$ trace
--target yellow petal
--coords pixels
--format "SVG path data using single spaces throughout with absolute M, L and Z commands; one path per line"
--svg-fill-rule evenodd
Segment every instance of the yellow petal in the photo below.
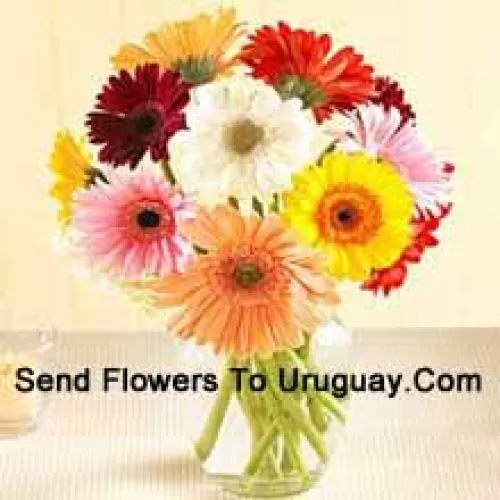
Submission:
M 59 219 L 66 224 L 70 219 L 73 195 L 75 191 L 84 187 L 88 179 L 87 175 L 87 171 L 91 164 L 91 156 L 85 152 L 82 142 L 78 143 L 69 131 L 63 130 L 57 134 L 50 160 L 49 167 L 55 176 L 54 182 L 49 194 L 60 203 Z
M 405 182 L 390 164 L 378 161 L 362 153 L 350 154 L 335 152 L 325 156 L 321 164 L 317 166 L 307 166 L 292 178 L 293 188 L 283 196 L 284 210 L 283 219 L 301 235 L 304 242 L 328 254 L 329 260 L 327 271 L 337 278 L 361 281 L 366 279 L 374 269 L 388 267 L 396 261 L 409 243 L 411 236 L 411 217 L 414 205 L 414 201 Z M 323 205 L 333 200 L 343 200 L 345 196 L 345 204 L 357 198 L 360 208 L 359 214 L 364 214 L 363 210 L 370 210 L 355 229 L 350 226 L 343 229 L 330 221 L 329 205 Z M 380 219 L 374 219 L 375 208 L 380 212 Z
M 236 12 L 234 8 L 220 10 L 213 17 L 206 14 L 200 14 L 190 19 L 171 23 L 164 23 L 158 30 L 148 33 L 144 38 L 144 48 L 133 44 L 124 44 L 112 59 L 114 67 L 118 70 L 124 69 L 130 71 L 139 65 L 150 63 L 156 63 L 166 69 L 175 68 L 177 64 L 184 62 L 210 61 L 217 72 L 214 77 L 227 74 L 238 61 L 237 56 L 228 54 L 232 45 L 242 34 L 240 27 L 236 22 Z
M 160 62 L 145 49 L 133 44 L 124 44 L 116 55 L 111 58 L 112 63 L 115 69 L 119 71 L 121 70 L 132 71 L 138 66 L 155 61 Z

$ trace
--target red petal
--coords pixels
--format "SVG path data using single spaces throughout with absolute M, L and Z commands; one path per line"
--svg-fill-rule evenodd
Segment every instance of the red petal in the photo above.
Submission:
M 407 265 L 411 263 L 419 263 L 426 249 L 437 245 L 438 241 L 433 233 L 438 229 L 442 220 L 450 213 L 451 205 L 442 208 L 441 213 L 437 217 L 426 214 L 421 214 L 412 221 L 414 232 L 413 240 L 411 245 L 405 249 L 398 261 L 391 267 L 374 271 L 371 276 L 361 287 L 364 290 L 368 290 L 377 293 L 381 291 L 387 296 L 393 290 L 402 286 L 406 279 L 407 275 Z
M 300 29 L 292 29 L 285 23 L 279 22 L 277 28 L 266 26 L 259 29 L 250 37 L 250 41 L 241 51 L 240 60 L 251 68 L 252 76 L 275 86 L 280 85 L 284 77 L 291 75 L 296 76 L 308 83 L 316 86 L 318 90 L 326 94 L 326 102 L 321 102 L 312 107 L 318 122 L 325 120 L 334 110 L 341 111 L 351 109 L 355 106 L 367 101 L 374 93 L 375 86 L 372 74 L 374 69 L 364 63 L 363 56 L 355 52 L 352 47 L 346 47 L 334 54 L 330 53 L 332 45 L 330 36 Z

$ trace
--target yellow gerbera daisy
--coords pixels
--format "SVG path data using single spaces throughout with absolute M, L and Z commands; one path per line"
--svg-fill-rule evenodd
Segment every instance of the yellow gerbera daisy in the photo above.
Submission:
M 56 178 L 49 194 L 60 203 L 60 207 L 58 215 L 59 221 L 65 226 L 70 222 L 72 213 L 72 205 L 73 195 L 75 191 L 85 186 L 92 178 L 91 156 L 84 151 L 83 141 L 77 142 L 68 130 L 64 130 L 57 134 L 49 165 L 50 170 L 54 173 Z
M 148 33 L 144 38 L 145 49 L 135 44 L 126 44 L 122 46 L 117 55 L 112 58 L 112 62 L 117 70 L 134 70 L 136 66 L 155 62 L 165 69 L 173 69 L 179 72 L 186 81 L 192 84 L 201 84 L 214 80 L 217 76 L 229 74 L 237 61 L 236 57 L 226 57 L 227 52 L 235 41 L 242 33 L 240 25 L 236 23 L 236 12 L 234 8 L 219 9 L 217 15 L 200 14 L 191 19 L 163 24 L 158 31 Z
M 335 277 L 362 281 L 369 277 L 373 270 L 388 267 L 396 261 L 410 242 L 411 230 L 410 222 L 414 203 L 409 190 L 397 171 L 389 163 L 377 161 L 364 154 L 331 153 L 324 156 L 321 164 L 308 167 L 293 177 L 293 189 L 284 195 L 284 218 L 303 238 L 306 243 L 323 250 L 328 254 L 328 271 Z

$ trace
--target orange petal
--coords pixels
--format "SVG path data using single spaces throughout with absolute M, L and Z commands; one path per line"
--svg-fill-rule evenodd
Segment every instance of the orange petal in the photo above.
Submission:
M 235 343 L 239 332 L 241 321 L 241 317 L 244 313 L 244 310 L 236 304 L 233 304 L 233 312 L 229 317 L 227 322 L 226 327 L 219 339 L 218 338 L 216 343 L 218 351 L 222 350 L 227 352 L 234 353 L 235 349 Z
M 258 341 L 258 344 L 256 344 L 257 349 L 256 353 L 264 355 L 268 355 L 273 352 L 276 348 L 276 344 L 272 326 L 270 319 L 268 315 L 267 307 L 263 306 L 256 309 L 256 313 L 258 316 L 259 333 L 256 337 L 256 341 Z
M 238 334 L 235 338 L 234 346 L 235 354 L 239 357 L 244 359 L 250 357 L 249 350 L 252 333 L 255 331 L 256 325 L 254 314 L 254 308 L 249 307 L 242 312 Z
M 262 222 L 255 227 L 252 237 L 255 245 L 259 247 L 265 247 L 270 250 L 289 243 L 283 240 L 283 235 L 286 234 L 283 223 L 279 217 L 271 216 L 261 220 Z
M 203 276 L 188 270 L 185 274 L 176 274 L 167 276 L 163 278 L 159 279 L 147 286 L 147 290 L 152 293 L 160 307 L 165 307 L 181 305 L 190 297 L 197 292 L 206 288 L 206 283 Z
M 245 219 L 233 208 L 226 206 L 218 206 L 212 212 L 204 208 L 200 208 L 194 219 L 184 221 L 181 228 L 183 236 L 200 247 L 208 250 L 226 245 L 230 243 L 239 242 L 245 237 L 247 233 Z
M 212 342 L 220 336 L 220 332 L 224 331 L 228 316 L 228 310 L 225 306 L 224 302 L 217 297 L 213 297 L 213 300 L 204 309 L 204 313 L 200 316 L 195 329 L 196 330 L 195 335 L 198 340 L 203 343 Z
M 296 324 L 298 329 L 306 332 L 310 332 L 318 326 L 319 321 L 319 317 L 315 310 L 309 301 L 303 297 L 297 296 L 296 298 L 295 296 L 291 305 L 293 312 L 294 320 L 294 324 Z

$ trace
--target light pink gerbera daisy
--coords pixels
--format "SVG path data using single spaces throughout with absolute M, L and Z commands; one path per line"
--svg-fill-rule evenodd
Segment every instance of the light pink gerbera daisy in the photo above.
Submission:
M 347 131 L 347 139 L 340 145 L 345 149 L 364 149 L 369 153 L 390 163 L 398 169 L 403 177 L 409 184 L 419 210 L 436 215 L 440 213 L 442 207 L 449 204 L 450 189 L 449 176 L 445 171 L 445 166 L 427 146 L 413 123 L 408 121 L 404 122 L 399 110 L 393 107 L 386 109 L 381 105 L 372 104 L 361 106 L 347 116 L 351 119 Z
M 153 166 L 143 166 L 132 171 L 126 167 L 105 170 L 106 182 L 100 181 L 90 188 L 79 192 L 75 197 L 73 225 L 76 233 L 77 243 L 93 267 L 105 272 L 116 278 L 127 280 L 134 280 L 152 276 L 162 276 L 183 270 L 187 259 L 191 253 L 191 247 L 178 231 L 180 221 L 193 217 L 192 205 L 179 189 L 171 186 Z

